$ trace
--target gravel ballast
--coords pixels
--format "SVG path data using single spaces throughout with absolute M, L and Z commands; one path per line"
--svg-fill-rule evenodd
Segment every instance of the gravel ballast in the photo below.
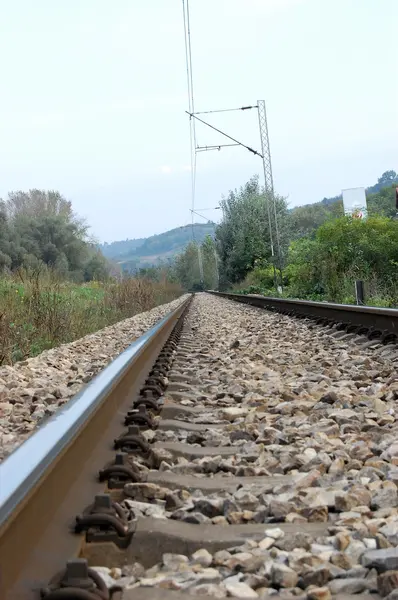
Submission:
M 324 600 L 344 594 L 374 594 L 392 599 L 398 583 L 398 393 L 398 348 L 360 340 L 310 323 L 206 295 L 197 295 L 191 306 L 169 378 L 165 400 L 195 411 L 181 415 L 181 428 L 160 425 L 157 430 L 142 432 L 153 443 L 160 458 L 158 471 L 166 477 L 162 484 L 149 483 L 151 471 L 143 467 L 148 483 L 126 484 L 124 505 L 135 512 L 137 518 L 165 519 L 186 524 L 222 528 L 258 524 L 262 534 L 241 539 L 243 544 L 216 551 L 204 538 L 203 547 L 190 554 L 164 553 L 162 559 L 149 567 L 138 562 L 125 566 L 96 567 L 110 587 L 119 586 L 129 593 L 139 588 L 156 587 L 205 596 L 251 598 L 279 597 Z M 204 478 L 222 478 L 227 482 L 240 477 L 237 487 L 210 493 L 200 486 Z M 181 484 L 167 487 L 167 476 L 192 476 L 198 481 L 187 489 Z M 312 533 L 317 522 L 325 529 L 322 535 Z M 284 527 L 294 528 L 286 535 Z

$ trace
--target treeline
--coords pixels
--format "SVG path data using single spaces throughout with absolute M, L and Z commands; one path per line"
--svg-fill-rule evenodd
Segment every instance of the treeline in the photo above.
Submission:
M 197 240 L 189 242 L 184 251 L 177 255 L 175 259 L 167 265 L 154 266 L 138 269 L 136 276 L 140 279 L 145 279 L 154 282 L 166 282 L 180 285 L 182 289 L 189 291 L 200 291 L 206 289 L 217 289 L 218 285 L 218 259 L 215 241 L 209 234 L 202 242 Z
M 312 233 L 321 225 L 331 218 L 335 218 L 344 215 L 342 196 L 337 196 L 333 198 L 325 198 L 320 202 L 294 208 L 291 212 L 291 233 L 296 239 Z M 378 215 L 388 217 L 394 217 L 396 210 L 394 198 L 394 189 L 398 184 L 398 176 L 395 171 L 390 170 L 383 173 L 376 184 L 366 189 L 368 211 L 370 215 Z
M 9 193 L 6 200 L 0 200 L 0 271 L 14 271 L 19 268 L 36 269 L 50 267 L 62 276 L 77 282 L 106 279 L 112 267 L 89 238 L 87 225 L 73 212 L 71 202 L 65 199 L 59 192 L 33 189 L 28 192 L 17 191 Z
M 142 277 L 122 276 L 121 272 L 101 254 L 93 240 L 88 236 L 86 224 L 74 214 L 71 204 L 57 192 L 36 190 L 25 192 L 10 193 L 7 199 L 0 204 L 0 364 L 10 364 L 37 354 L 52 347 L 75 340 L 85 335 L 163 303 L 169 302 L 180 295 L 182 291 L 178 284 L 170 282 L 167 273 L 157 272 L 155 277 L 144 273 Z
M 93 281 L 106 281 L 116 275 L 120 278 L 122 274 L 121 267 L 103 255 L 98 244 L 89 237 L 87 224 L 74 213 L 71 202 L 63 197 L 59 192 L 33 189 L 28 192 L 19 191 L 9 193 L 7 199 L 0 201 L 0 274 L 11 274 L 17 271 L 35 273 L 47 271 L 60 279 L 78 283 Z M 195 245 L 191 243 L 186 246 L 185 251 L 174 260 L 157 267 L 135 269 L 134 276 L 161 285 L 162 290 L 168 288 L 170 284 L 181 284 L 187 289 L 200 289 L 200 277 L 197 257 L 198 251 Z M 191 227 L 182 227 L 148 239 L 138 240 L 143 246 L 150 245 L 151 251 L 154 245 L 164 244 L 169 250 L 171 242 L 184 243 L 192 233 Z M 202 253 L 206 287 L 216 287 L 212 271 L 215 258 L 215 247 L 212 239 L 208 236 L 203 243 Z M 196 226 L 193 233 L 202 241 L 207 231 L 214 231 L 214 224 Z M 124 278 L 131 278 L 131 274 L 124 272 Z
M 321 225 L 313 236 L 307 236 L 294 241 L 290 244 L 283 278 L 287 294 L 296 297 L 350 303 L 355 302 L 354 281 L 358 279 L 365 281 L 367 302 L 385 306 L 398 306 L 398 220 L 372 213 L 366 221 L 344 216 L 328 221 Z M 253 283 L 270 289 L 270 278 L 265 269 L 257 268 L 251 275 Z
M 362 279 L 366 282 L 368 295 L 375 302 L 393 306 L 398 304 L 398 220 L 394 219 L 396 213 L 395 193 L 398 177 L 395 171 L 386 171 L 367 192 L 368 219 L 364 221 L 345 217 L 341 197 L 325 198 L 319 203 L 289 209 L 286 199 L 276 195 L 277 233 L 273 225 L 274 254 L 272 253 L 266 198 L 256 176 L 238 190 L 231 191 L 221 202 L 223 217 L 214 234 L 190 243 L 170 264 L 141 269 L 135 274 L 140 278 L 165 285 L 178 284 L 187 290 L 214 289 L 234 289 L 273 294 L 277 283 L 287 296 L 349 302 L 353 297 L 353 280 Z M 39 270 L 48 268 L 63 278 L 74 282 L 103 281 L 116 274 L 120 276 L 120 270 L 105 258 L 88 234 L 88 227 L 73 211 L 71 203 L 56 191 L 31 190 L 10 193 L 5 201 L 0 200 L 0 272 L 14 272 L 22 269 Z M 177 235 L 177 229 L 169 233 Z
M 369 302 L 389 306 L 398 306 L 398 220 L 394 219 L 397 211 L 395 204 L 395 188 L 398 183 L 398 177 L 395 171 L 386 171 L 367 192 L 368 219 L 364 221 L 344 216 L 342 198 L 337 197 L 290 210 L 284 198 L 276 196 L 276 207 L 278 226 L 278 236 L 273 226 L 274 257 L 272 256 L 266 199 L 257 178 L 253 178 L 239 190 L 232 191 L 222 200 L 223 220 L 216 229 L 215 242 L 210 240 L 206 243 L 217 250 L 220 289 L 237 289 L 248 292 L 275 294 L 275 282 L 285 296 L 344 302 L 354 302 L 353 283 L 356 278 L 365 280 Z M 178 260 L 180 281 L 186 289 L 201 286 L 197 246 L 191 245 Z M 210 251 L 206 252 L 202 244 L 201 253 L 207 280 L 203 281 L 204 288 L 215 287 L 214 282 L 217 277 L 216 261 Z
M 195 291 L 199 291 L 203 289 L 217 289 L 219 284 L 218 279 L 218 259 L 214 240 L 208 235 L 202 243 L 190 242 L 185 251 L 177 257 L 173 266 L 174 273 L 177 280 L 184 289 Z
M 185 247 L 190 241 L 192 237 L 192 225 L 187 225 L 172 229 L 163 233 L 151 236 L 147 238 L 136 239 L 100 244 L 100 249 L 106 257 L 113 258 L 119 260 L 129 258 L 145 256 L 150 256 L 168 254 Z M 193 227 L 194 231 L 194 235 L 197 240 L 203 241 L 207 234 L 214 234 L 215 224 L 211 223 L 195 223 Z

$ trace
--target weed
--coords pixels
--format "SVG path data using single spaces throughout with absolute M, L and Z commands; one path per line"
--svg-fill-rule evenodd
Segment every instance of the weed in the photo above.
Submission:
M 98 282 L 79 285 L 63 281 L 50 271 L 31 271 L 18 271 L 13 276 L 4 276 L 0 281 L 0 364 L 10 364 L 41 353 L 42 351 L 64 343 L 70 342 L 118 321 L 150 309 L 159 304 L 169 302 L 181 294 L 181 290 L 178 286 L 167 281 L 153 282 L 143 279 L 128 278 L 121 281 L 111 281 L 103 284 Z

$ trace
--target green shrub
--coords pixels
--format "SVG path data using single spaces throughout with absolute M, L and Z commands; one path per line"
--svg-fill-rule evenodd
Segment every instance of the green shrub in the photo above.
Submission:
M 120 281 L 109 280 L 105 283 L 92 282 L 88 284 L 78 285 L 60 280 L 56 272 L 20 271 L 16 274 L 0 279 L 0 364 L 9 364 L 39 354 L 43 351 L 63 343 L 70 342 L 118 321 L 150 309 L 159 304 L 169 302 L 181 294 L 180 286 L 166 282 L 153 282 L 143 279 L 128 278 Z

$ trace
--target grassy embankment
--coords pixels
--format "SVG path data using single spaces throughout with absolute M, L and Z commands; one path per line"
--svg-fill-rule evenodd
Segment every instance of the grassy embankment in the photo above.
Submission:
M 0 279 L 0 365 L 11 364 L 19 360 L 38 355 L 42 351 L 74 340 L 143 311 L 149 310 L 157 305 L 169 302 L 178 297 L 181 293 L 179 286 L 166 282 L 160 283 L 132 278 L 120 281 L 110 281 L 106 283 L 92 282 L 80 285 L 58 280 L 52 273 L 40 274 L 21 273 Z
M 239 294 L 258 294 L 270 297 L 280 297 L 290 299 L 317 301 L 336 302 L 336 299 L 330 297 L 326 294 L 301 295 L 296 293 L 289 286 L 285 286 L 282 293 L 276 293 L 274 288 L 269 286 L 265 287 L 258 283 L 254 283 L 250 275 L 243 283 L 233 285 L 229 291 Z M 385 308 L 398 308 L 398 285 L 387 291 L 377 289 L 377 286 L 373 286 L 365 282 L 365 302 L 367 306 Z M 345 294 L 337 302 L 345 304 L 356 304 L 355 294 L 349 291 L 354 289 L 354 283 L 350 281 L 345 287 Z

